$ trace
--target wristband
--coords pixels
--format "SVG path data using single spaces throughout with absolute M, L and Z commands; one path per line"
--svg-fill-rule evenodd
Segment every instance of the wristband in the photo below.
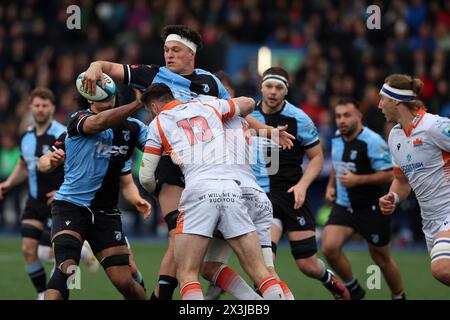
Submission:
M 400 203 L 400 199 L 398 194 L 394 192 L 390 192 L 393 196 L 394 200 L 394 204 L 396 205 Z

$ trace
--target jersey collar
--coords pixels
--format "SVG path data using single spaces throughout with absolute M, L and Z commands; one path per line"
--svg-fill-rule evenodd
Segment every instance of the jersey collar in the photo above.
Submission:
M 180 104 L 182 104 L 182 102 L 178 100 L 174 100 L 170 102 L 165 105 L 161 108 L 161 112 L 164 111 L 169 110 L 176 106 Z
M 408 138 L 411 134 L 414 128 L 416 128 L 424 116 L 426 112 L 424 108 L 419 108 L 419 109 L 416 116 L 414 118 L 410 124 L 408 128 L 405 132 L 405 133 Z

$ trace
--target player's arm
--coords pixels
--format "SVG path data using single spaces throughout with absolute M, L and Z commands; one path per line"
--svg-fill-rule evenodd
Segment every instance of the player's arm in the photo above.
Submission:
M 275 142 L 283 147 L 283 149 L 291 149 L 293 146 L 293 140 L 295 140 L 295 137 L 287 132 L 288 125 L 279 128 L 275 128 L 262 123 L 254 117 L 247 115 L 245 118 L 249 124 L 250 128 L 254 129 L 258 135 L 262 136 L 266 136 L 271 139 L 275 141 Z
M 232 98 L 231 100 L 233 104 L 234 102 L 235 108 L 235 114 L 239 115 L 246 116 L 252 112 L 253 112 L 255 105 L 256 104 L 254 99 L 248 97 L 240 96 L 242 97 Z
M 90 64 L 88 69 L 86 70 L 85 75 L 82 81 L 84 87 L 90 95 L 94 95 L 96 90 L 96 85 L 97 81 L 101 81 L 103 88 L 106 84 L 103 76 L 103 72 L 109 75 L 115 82 L 119 83 L 123 82 L 124 78 L 124 68 L 122 64 L 115 63 L 106 61 L 95 61 Z
M 295 202 L 294 209 L 298 209 L 303 205 L 306 195 L 307 190 L 311 184 L 320 174 L 323 168 L 324 160 L 321 144 L 317 143 L 311 147 L 306 149 L 305 153 L 309 160 L 308 164 L 304 171 L 302 178 L 298 181 L 296 185 L 292 186 L 287 192 L 294 192 Z
M 54 143 L 48 152 L 44 155 L 40 157 L 39 162 L 37 168 L 39 172 L 45 173 L 49 173 L 56 169 L 56 168 L 64 163 L 65 159 L 65 139 L 67 135 L 67 132 L 63 132 Z
M 151 205 L 144 199 L 140 196 L 139 191 L 133 180 L 131 172 L 127 174 L 120 177 L 120 185 L 121 191 L 125 199 L 131 204 L 143 215 L 144 219 L 146 219 L 150 216 L 151 210 Z
M 92 134 L 100 132 L 117 125 L 123 121 L 129 116 L 136 111 L 141 107 L 141 103 L 140 99 L 141 95 L 140 90 L 134 89 L 136 96 L 136 100 L 126 105 L 120 106 L 120 107 L 104 111 L 97 114 L 86 117 L 84 121 L 77 129 L 80 134 Z
M 336 174 L 334 168 L 332 168 L 327 185 L 326 189 L 325 198 L 327 202 L 331 204 L 332 202 L 333 204 L 336 199 Z
M 393 175 L 392 170 L 379 171 L 369 174 L 355 174 L 347 170 L 345 170 L 342 175 L 337 176 L 344 187 L 349 188 L 354 187 L 360 185 L 380 185 L 384 184 L 391 183 L 393 179 Z
M 160 119 L 156 118 L 149 125 L 147 142 L 145 146 L 140 169 L 139 174 L 139 180 L 142 186 L 149 194 L 153 194 L 156 188 L 156 181 L 155 172 L 163 152 L 163 145 L 162 141 L 161 136 L 157 127 L 157 121 Z
M 59 166 L 63 164 L 65 160 L 65 153 L 63 150 L 59 149 L 55 151 L 50 151 L 50 150 L 44 155 L 40 157 L 38 166 L 37 167 L 38 171 L 42 172 L 43 173 L 49 173 L 53 171 Z
M 18 160 L 14 170 L 13 171 L 6 181 L 0 183 L 0 200 L 2 200 L 9 189 L 24 182 L 27 179 L 28 175 L 28 171 L 25 163 L 23 159 L 22 158 Z
M 388 193 L 379 199 L 379 203 L 380 209 L 383 214 L 392 214 L 399 203 L 407 198 L 411 190 L 409 183 L 406 177 L 398 168 L 394 168 L 394 178 Z
M 139 180 L 142 186 L 149 194 L 153 194 L 156 188 L 156 180 L 155 173 L 161 156 L 153 153 L 144 152 L 142 159 L 141 167 L 139 173 Z

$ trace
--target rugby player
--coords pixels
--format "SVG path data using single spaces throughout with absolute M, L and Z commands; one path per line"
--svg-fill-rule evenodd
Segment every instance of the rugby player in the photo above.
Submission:
M 445 285 L 450 286 L 450 119 L 427 113 L 423 104 L 418 98 L 423 88 L 423 82 L 419 79 L 413 79 L 409 75 L 393 74 L 386 78 L 380 92 L 380 99 L 379 106 L 388 121 L 397 123 L 390 132 L 388 142 L 393 161 L 394 171 L 394 179 L 390 187 L 389 193 L 379 199 L 380 209 L 385 214 L 392 214 L 398 204 L 406 198 L 412 189 L 415 194 L 421 209 L 422 223 L 428 250 L 431 258 L 431 272 L 434 277 Z
M 326 190 L 326 201 L 334 204 L 331 213 L 322 235 L 322 250 L 329 264 L 344 282 L 351 295 L 352 300 L 358 300 L 364 297 L 365 291 L 359 284 L 352 271 L 349 260 L 342 251 L 342 246 L 356 233 L 362 234 L 368 244 L 369 252 L 373 260 L 380 268 L 391 291 L 392 299 L 405 299 L 400 272 L 391 255 L 390 246 L 391 222 L 389 217 L 382 214 L 378 205 L 378 199 L 383 193 L 383 186 L 391 182 L 393 178 L 391 158 L 387 144 L 382 137 L 362 124 L 362 115 L 358 102 L 351 98 L 341 98 L 335 106 L 335 115 L 338 131 L 332 141 L 332 153 L 333 167 Z
M 175 99 L 168 85 L 156 83 L 151 85 L 144 94 L 143 102 L 156 117 L 150 124 L 149 135 L 144 153 L 140 175 L 140 182 L 149 193 L 154 192 L 156 185 L 155 171 L 163 151 L 166 151 L 182 170 L 185 177 L 186 186 L 182 194 L 179 208 L 180 214 L 177 220 L 174 252 L 182 299 L 204 299 L 198 277 L 199 271 L 210 239 L 217 228 L 239 257 L 242 267 L 257 285 L 265 299 L 284 300 L 284 295 L 277 279 L 270 274 L 265 266 L 254 224 L 247 212 L 239 186 L 240 180 L 229 160 L 228 150 L 222 121 L 240 114 L 246 115 L 254 108 L 254 99 L 241 97 L 228 100 L 210 99 L 205 103 L 194 100 L 185 104 Z

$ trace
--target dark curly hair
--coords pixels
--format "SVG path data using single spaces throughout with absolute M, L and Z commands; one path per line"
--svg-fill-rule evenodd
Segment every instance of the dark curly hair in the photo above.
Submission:
M 163 29 L 161 33 L 162 38 L 164 42 L 169 34 L 176 34 L 193 42 L 197 47 L 197 49 L 201 49 L 203 45 L 202 43 L 202 39 L 200 33 L 184 25 L 168 25 L 163 28 Z

